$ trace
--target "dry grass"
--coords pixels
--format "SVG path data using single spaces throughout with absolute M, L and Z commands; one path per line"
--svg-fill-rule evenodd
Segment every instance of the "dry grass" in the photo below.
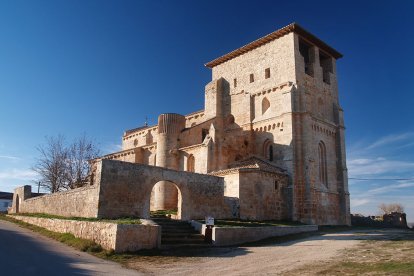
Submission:
M 333 259 L 315 264 L 310 267 L 304 267 L 289 272 L 289 275 L 299 275 L 303 274 L 308 275 L 414 275 L 414 231 L 398 231 L 397 229 L 396 233 L 390 236 L 377 236 L 363 241 L 356 247 L 343 251 L 342 254 Z M 361 232 L 359 236 L 364 236 L 365 233 Z M 381 234 L 381 229 L 377 231 Z

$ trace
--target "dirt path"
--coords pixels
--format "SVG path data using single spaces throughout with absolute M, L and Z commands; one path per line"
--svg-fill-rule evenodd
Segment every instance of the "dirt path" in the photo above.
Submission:
M 357 231 L 338 233 L 325 234 L 320 236 L 315 236 L 300 240 L 283 243 L 260 246 L 233 248 L 220 248 L 213 250 L 207 254 L 210 256 L 198 257 L 191 256 L 185 257 L 163 257 L 156 259 L 147 259 L 143 258 L 132 261 L 127 265 L 147 274 L 160 275 L 273 275 L 284 274 L 290 271 L 309 266 L 315 263 L 322 262 L 338 256 L 344 249 L 348 249 L 356 246 L 363 240 L 386 238 L 395 234 L 392 230 L 388 230 L 376 231 L 370 230 L 368 231 Z

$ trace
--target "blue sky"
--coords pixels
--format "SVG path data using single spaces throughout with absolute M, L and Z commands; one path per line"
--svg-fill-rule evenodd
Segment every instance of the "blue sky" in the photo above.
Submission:
M 347 155 L 349 176 L 353 178 L 390 179 L 366 181 L 350 179 L 351 211 L 355 213 L 376 214 L 379 203 L 403 203 L 410 221 L 414 221 L 414 93 L 411 83 L 414 79 L 414 42 L 412 13 L 414 6 L 411 1 L 295 1 L 170 1 L 105 1 L 101 0 L 41 1 L 1 0 L 0 8 L 0 190 L 9 191 L 18 186 L 31 183 L 35 175 L 30 169 L 37 155 L 36 147 L 45 142 L 45 136 L 63 134 L 70 140 L 85 133 L 95 139 L 104 154 L 118 149 L 123 131 L 143 124 L 147 115 L 150 124 L 155 124 L 158 114 L 165 112 L 189 113 L 204 108 L 204 87 L 210 80 L 210 70 L 202 65 L 207 62 L 292 22 L 297 22 L 345 55 L 337 64 L 340 100 L 345 112 Z

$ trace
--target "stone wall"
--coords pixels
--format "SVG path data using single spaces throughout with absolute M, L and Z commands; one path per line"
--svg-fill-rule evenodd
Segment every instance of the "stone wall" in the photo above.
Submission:
M 302 226 L 278 226 L 256 227 L 213 227 L 213 244 L 216 246 L 223 246 L 240 244 L 248 242 L 252 242 L 272 237 L 282 236 L 306 232 L 318 231 L 318 225 L 304 225 Z
M 178 217 L 184 220 L 202 218 L 208 215 L 218 218 L 231 218 L 235 216 L 234 208 L 237 202 L 228 198 L 224 197 L 224 179 L 220 177 L 172 170 L 159 167 L 108 160 L 102 160 L 102 168 L 99 199 L 100 198 L 98 217 L 113 218 L 125 216 L 131 216 L 143 218 L 149 218 L 151 192 L 155 184 L 161 181 L 168 181 L 173 183 L 178 190 L 181 196 L 181 200 L 178 205 Z
M 31 186 L 16 187 L 13 199 L 12 213 L 45 213 L 70 217 L 97 217 L 98 211 L 99 189 L 99 185 L 93 185 L 62 192 L 33 197 L 31 191 Z
M 107 250 L 114 250 L 118 253 L 125 252 L 131 252 L 143 249 L 148 249 L 157 248 L 160 246 L 161 236 L 161 227 L 156 225 L 129 225 L 104 222 L 95 222 L 68 220 L 41 218 L 21 216 L 11 216 L 15 219 L 19 220 L 42 227 L 54 232 L 65 233 L 70 233 L 77 237 L 92 240 Z
M 213 245 L 218 246 L 224 246 L 235 245 L 244 243 L 257 241 L 268 238 L 272 237 L 283 236 L 300 233 L 318 231 L 318 225 L 299 225 L 297 226 L 276 226 L 254 227 L 213 227 L 212 236 L 213 241 Z M 206 225 L 194 220 L 190 222 L 196 231 L 200 232 L 200 234 L 205 235 Z
M 240 217 L 241 219 L 252 220 L 284 220 L 289 218 L 289 215 L 287 201 L 286 188 L 288 185 L 288 180 L 287 176 L 257 171 L 250 171 L 241 171 L 239 179 Z
M 382 216 L 365 216 L 358 214 L 351 214 L 351 221 L 353 226 L 377 227 L 381 227 L 404 228 L 408 228 L 406 217 L 405 213 L 394 212 L 390 214 L 385 214 Z

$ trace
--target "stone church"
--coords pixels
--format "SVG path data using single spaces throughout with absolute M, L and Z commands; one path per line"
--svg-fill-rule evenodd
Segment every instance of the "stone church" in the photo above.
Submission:
M 237 201 L 237 217 L 244 219 L 270 220 L 275 219 L 288 219 L 317 224 L 350 224 L 350 211 L 345 150 L 343 110 L 339 104 L 336 65 L 336 60 L 342 57 L 340 53 L 297 24 L 293 23 L 258 39 L 205 64 L 212 72 L 212 81 L 205 86 L 205 109 L 186 115 L 168 113 L 159 115 L 157 125 L 140 127 L 125 131 L 122 138 L 122 151 L 103 156 L 100 161 L 114 160 L 160 167 L 174 170 L 224 178 L 223 196 Z M 157 182 L 153 187 L 150 198 L 151 210 L 176 209 L 181 195 L 175 184 L 167 180 Z

